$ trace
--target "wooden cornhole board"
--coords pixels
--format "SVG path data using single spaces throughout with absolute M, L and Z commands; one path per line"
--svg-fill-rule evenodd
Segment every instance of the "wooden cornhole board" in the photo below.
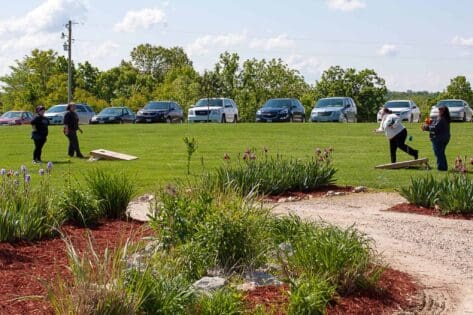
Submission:
M 428 163 L 428 158 L 421 158 L 423 159 L 411 160 L 400 162 L 392 163 L 375 166 L 375 169 L 392 169 L 407 168 L 415 166 L 423 167 L 427 169 L 431 169 Z
M 90 151 L 90 153 L 91 157 L 95 160 L 101 159 L 108 160 L 128 160 L 126 161 L 138 159 L 138 157 L 121 153 L 107 150 L 103 149 L 98 149 L 96 150 Z

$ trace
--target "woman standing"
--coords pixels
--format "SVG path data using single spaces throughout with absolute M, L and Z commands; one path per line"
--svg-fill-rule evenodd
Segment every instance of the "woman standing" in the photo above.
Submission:
M 437 160 L 437 169 L 440 171 L 447 171 L 448 169 L 447 161 L 445 153 L 446 147 L 449 142 L 450 138 L 450 123 L 451 119 L 448 107 L 445 105 L 438 105 L 439 117 L 430 124 L 424 124 L 421 128 L 425 131 L 429 131 L 430 135 L 430 139 L 432 143 L 433 150 Z
M 412 148 L 405 144 L 405 141 L 407 137 L 407 130 L 402 124 L 399 117 L 390 110 L 384 106 L 382 119 L 379 128 L 374 131 L 377 132 L 384 132 L 386 136 L 389 140 L 390 145 L 390 149 L 391 163 L 396 163 L 396 152 L 398 148 L 410 155 L 414 157 L 414 159 L 418 159 L 418 151 Z
M 45 111 L 45 107 L 41 105 L 36 107 L 36 111 L 37 115 L 32 119 L 31 123 L 33 131 L 32 132 L 32 138 L 34 142 L 35 146 L 33 153 L 33 162 L 34 164 L 42 162 L 41 157 L 42 153 L 42 149 L 47 140 L 49 120 L 44 116 Z

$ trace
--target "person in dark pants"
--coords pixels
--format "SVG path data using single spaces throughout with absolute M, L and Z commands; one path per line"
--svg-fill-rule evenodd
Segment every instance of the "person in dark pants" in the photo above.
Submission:
M 67 112 L 64 117 L 64 134 L 69 138 L 68 156 L 73 157 L 75 153 L 78 158 L 84 158 L 81 152 L 79 147 L 79 143 L 77 135 L 77 130 L 82 134 L 82 130 L 79 125 L 79 118 L 75 110 L 75 103 L 71 103 L 67 105 Z
M 406 128 L 402 125 L 401 120 L 397 115 L 392 113 L 392 111 L 385 107 L 383 110 L 383 114 L 380 126 L 375 132 L 384 132 L 388 140 L 389 138 L 391 163 L 396 163 L 396 152 L 398 148 L 417 159 L 419 152 L 405 144 L 405 141 L 407 137 L 407 132 Z
M 32 132 L 32 138 L 34 142 L 35 146 L 33 153 L 33 162 L 34 164 L 43 162 L 41 158 L 42 153 L 42 149 L 47 140 L 49 120 L 44 116 L 45 111 L 45 107 L 41 105 L 36 107 L 36 111 L 37 115 L 32 119 L 31 123 L 33 131 Z
M 445 153 L 446 147 L 449 142 L 450 138 L 450 123 L 451 119 L 448 107 L 444 105 L 440 105 L 438 108 L 439 114 L 438 118 L 429 124 L 424 124 L 421 128 L 425 131 L 429 131 L 430 139 L 432 143 L 433 150 L 437 160 L 437 169 L 440 171 L 447 171 L 448 169 L 447 161 Z

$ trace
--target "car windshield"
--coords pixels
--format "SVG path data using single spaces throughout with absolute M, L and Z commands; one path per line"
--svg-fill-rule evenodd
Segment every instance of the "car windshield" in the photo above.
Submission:
M 217 107 L 223 107 L 223 100 L 221 99 L 201 99 L 196 103 L 195 107 L 212 107 L 210 106 Z
M 329 98 L 327 99 L 321 99 L 316 102 L 315 106 L 316 108 L 335 107 L 343 107 L 343 99 L 339 98 Z
M 463 102 L 461 101 L 457 101 L 453 100 L 451 101 L 439 101 L 436 106 L 439 107 L 441 105 L 447 106 L 448 107 L 463 107 Z
M 268 100 L 263 106 L 265 108 L 290 108 L 291 106 L 291 101 L 286 99 L 270 99 L 272 100 Z
M 3 114 L 0 118 L 20 118 L 21 116 L 21 112 L 7 112 Z
M 392 101 L 394 102 L 389 102 L 385 103 L 384 107 L 391 108 L 404 108 L 409 107 L 409 102 Z
M 98 114 L 101 115 L 121 115 L 122 113 L 122 108 L 105 108 Z
M 147 110 L 168 110 L 171 104 L 170 102 L 151 102 L 146 105 L 145 105 L 144 109 Z
M 65 112 L 66 110 L 67 105 L 57 105 L 55 106 L 54 106 L 50 108 L 45 112 L 47 113 L 52 113 Z

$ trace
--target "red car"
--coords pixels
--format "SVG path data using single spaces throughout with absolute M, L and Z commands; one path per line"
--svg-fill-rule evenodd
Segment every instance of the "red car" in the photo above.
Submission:
M 14 125 L 29 124 L 33 118 L 33 114 L 31 112 L 27 111 L 9 111 L 0 116 L 0 125 Z

